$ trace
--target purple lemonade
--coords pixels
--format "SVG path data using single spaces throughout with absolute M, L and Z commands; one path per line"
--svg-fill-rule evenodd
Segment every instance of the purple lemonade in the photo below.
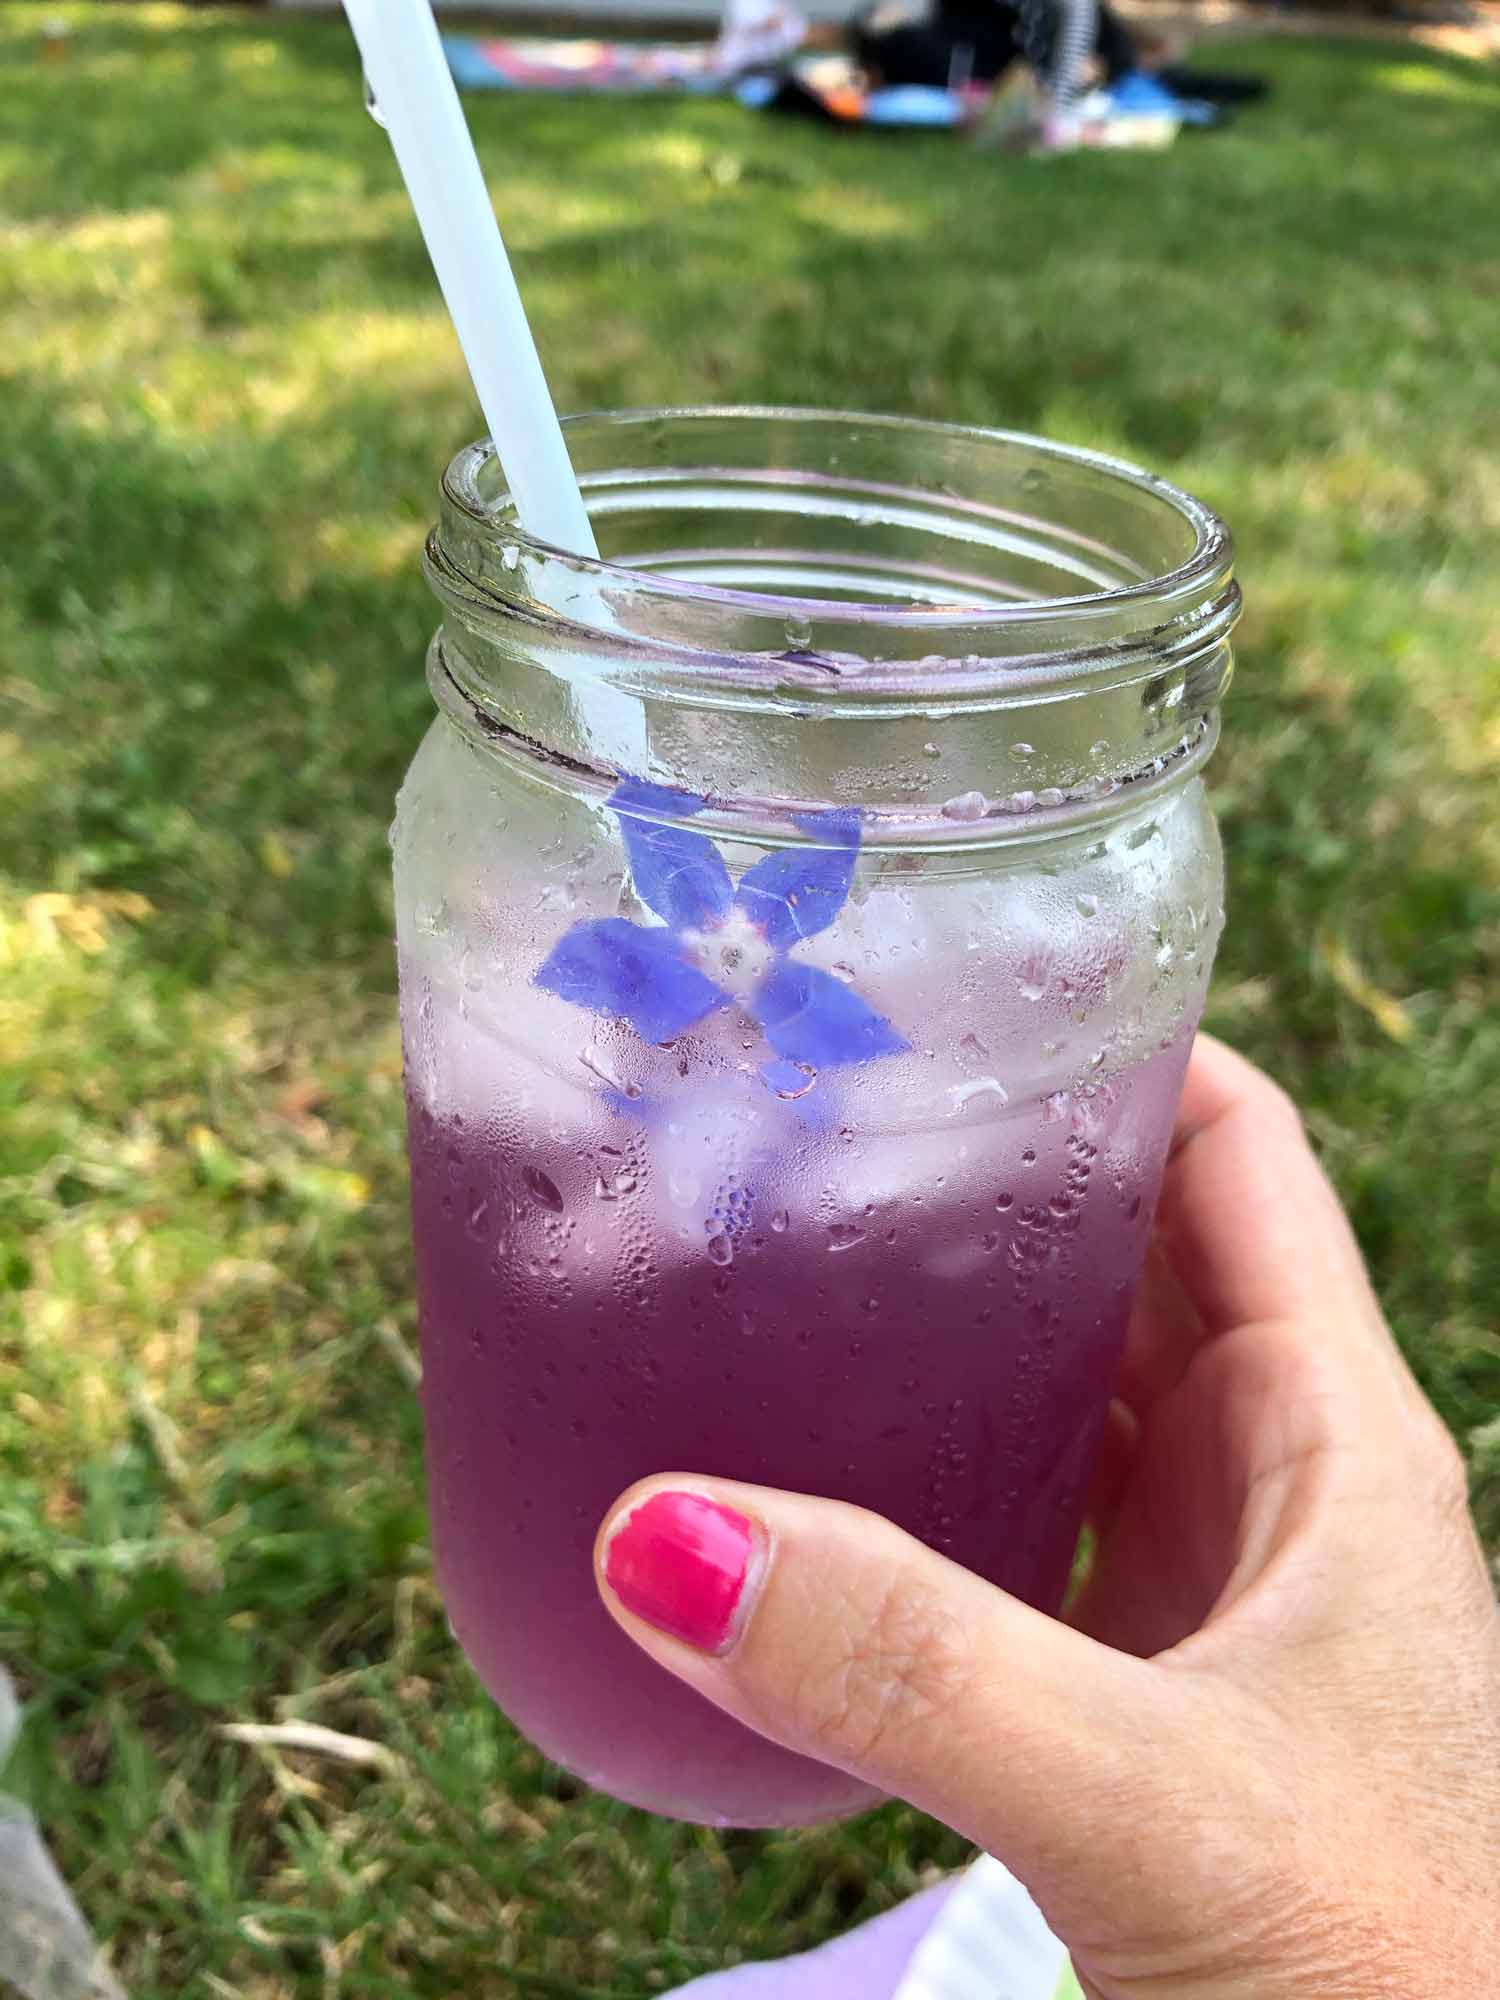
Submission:
M 614 1626 L 594 1591 L 590 1549 L 605 1509 L 636 1478 L 665 1470 L 720 1474 L 868 1505 L 1032 1604 L 1055 1611 L 1068 1579 L 1085 1491 L 1143 1252 L 1187 1045 L 1183 1037 L 1092 1091 L 1009 1108 L 963 1133 L 864 1135 L 807 1125 L 774 1100 L 727 1146 L 708 1107 L 655 1128 L 628 1104 L 563 1137 L 508 1081 L 460 1108 L 412 1099 L 410 1115 L 429 1477 L 439 1579 L 456 1633 L 484 1682 L 520 1730 L 585 1781 L 653 1811 L 740 1825 L 810 1822 L 869 1804 L 868 1787 L 753 1736 L 650 1662 Z M 696 1246 L 671 1221 L 689 1215 Z
M 791 1825 L 871 1804 L 868 1786 L 753 1736 L 655 1665 L 620 1632 L 595 1594 L 591 1548 L 611 1503 L 645 1474 L 722 1475 L 864 1504 L 1038 1608 L 1060 1607 L 1222 915 L 1222 856 L 1201 773 L 1215 743 L 1239 600 L 1223 525 L 1188 495 L 1118 461 L 1008 434 L 826 412 L 708 410 L 598 414 L 567 426 L 602 559 L 581 559 L 526 535 L 490 445 L 470 446 L 449 465 L 425 568 L 443 608 L 427 671 L 439 712 L 407 774 L 392 831 L 432 1520 L 438 1575 L 454 1629 L 494 1699 L 543 1751 L 591 1784 L 651 1810 L 717 1824 Z

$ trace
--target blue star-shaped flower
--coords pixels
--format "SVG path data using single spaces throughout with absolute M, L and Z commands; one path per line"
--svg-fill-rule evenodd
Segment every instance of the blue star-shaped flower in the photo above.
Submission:
M 805 1089 L 807 1071 L 903 1052 L 910 1044 L 842 980 L 789 956 L 800 943 L 831 925 L 848 896 L 860 843 L 858 813 L 838 810 L 800 817 L 797 824 L 825 845 L 777 851 L 757 862 L 734 884 L 714 841 L 679 823 L 704 809 L 705 800 L 674 789 L 627 778 L 608 801 L 619 817 L 633 882 L 640 900 L 664 921 L 658 928 L 616 917 L 580 922 L 567 931 L 535 976 L 536 984 L 583 1008 L 627 1021 L 645 1041 L 668 1042 L 715 1011 L 739 1001 L 756 1020 L 781 1063 L 768 1065 L 768 1081 Z M 728 987 L 711 978 L 707 966 L 731 981 Z

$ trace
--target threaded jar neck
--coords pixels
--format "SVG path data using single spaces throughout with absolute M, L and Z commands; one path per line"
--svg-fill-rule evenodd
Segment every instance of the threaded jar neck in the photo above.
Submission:
M 586 415 L 565 428 L 602 557 L 585 561 L 522 532 L 490 444 L 468 446 L 448 467 L 426 569 L 445 611 L 429 669 L 439 703 L 472 738 L 570 788 L 607 790 L 622 772 L 683 788 L 740 817 L 825 805 L 858 806 L 871 837 L 945 840 L 1032 834 L 1101 814 L 1196 771 L 1213 747 L 1239 603 L 1228 530 L 1191 496 L 1122 461 L 1017 435 L 899 419 L 777 409 L 709 409 Z

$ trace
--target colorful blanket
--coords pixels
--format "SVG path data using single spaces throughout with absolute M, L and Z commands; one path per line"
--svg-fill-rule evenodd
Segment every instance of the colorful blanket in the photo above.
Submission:
M 835 55 L 789 55 L 760 35 L 753 50 L 747 36 L 731 32 L 713 43 L 619 42 L 588 38 L 443 37 L 449 64 L 459 88 L 580 93 L 635 94 L 666 91 L 709 93 L 731 90 L 750 108 L 805 109 L 835 122 L 915 126 L 957 126 L 965 111 L 959 93 L 907 86 L 870 90 L 848 58 Z M 765 62 L 762 72 L 746 76 L 747 56 Z
M 444 36 L 444 49 L 459 88 L 630 94 L 657 91 L 718 91 L 726 81 L 713 43 L 619 42 L 587 38 L 572 39 Z

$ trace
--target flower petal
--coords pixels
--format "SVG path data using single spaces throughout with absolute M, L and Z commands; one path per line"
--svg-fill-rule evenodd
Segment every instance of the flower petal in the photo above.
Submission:
M 819 814 L 798 816 L 795 824 L 829 846 L 776 851 L 760 860 L 741 877 L 735 897 L 736 906 L 763 930 L 772 947 L 783 952 L 831 925 L 848 896 L 860 843 L 859 818 L 857 812 L 837 810 Z
M 671 931 L 634 925 L 621 917 L 577 923 L 564 935 L 535 976 L 535 983 L 565 1000 L 599 1014 L 626 1020 L 646 1042 L 671 1040 L 718 1007 L 728 1004 L 729 997 L 682 957 Z
M 794 1102 L 806 1096 L 816 1085 L 816 1072 L 810 1065 L 801 1065 L 781 1058 L 761 1064 L 759 1072 L 763 1084 L 781 1100 Z
M 731 907 L 732 885 L 723 859 L 711 838 L 663 821 L 683 818 L 704 810 L 702 797 L 629 778 L 616 787 L 608 803 L 619 816 L 633 884 L 642 901 L 675 930 L 721 923 Z
M 787 1060 L 820 1068 L 904 1052 L 910 1044 L 851 988 L 820 969 L 783 958 L 772 969 L 757 990 L 752 1009 L 773 1049 Z
M 682 819 L 694 816 L 706 808 L 707 798 L 680 788 L 626 776 L 618 782 L 607 803 L 615 811 L 642 813 L 668 819 Z

